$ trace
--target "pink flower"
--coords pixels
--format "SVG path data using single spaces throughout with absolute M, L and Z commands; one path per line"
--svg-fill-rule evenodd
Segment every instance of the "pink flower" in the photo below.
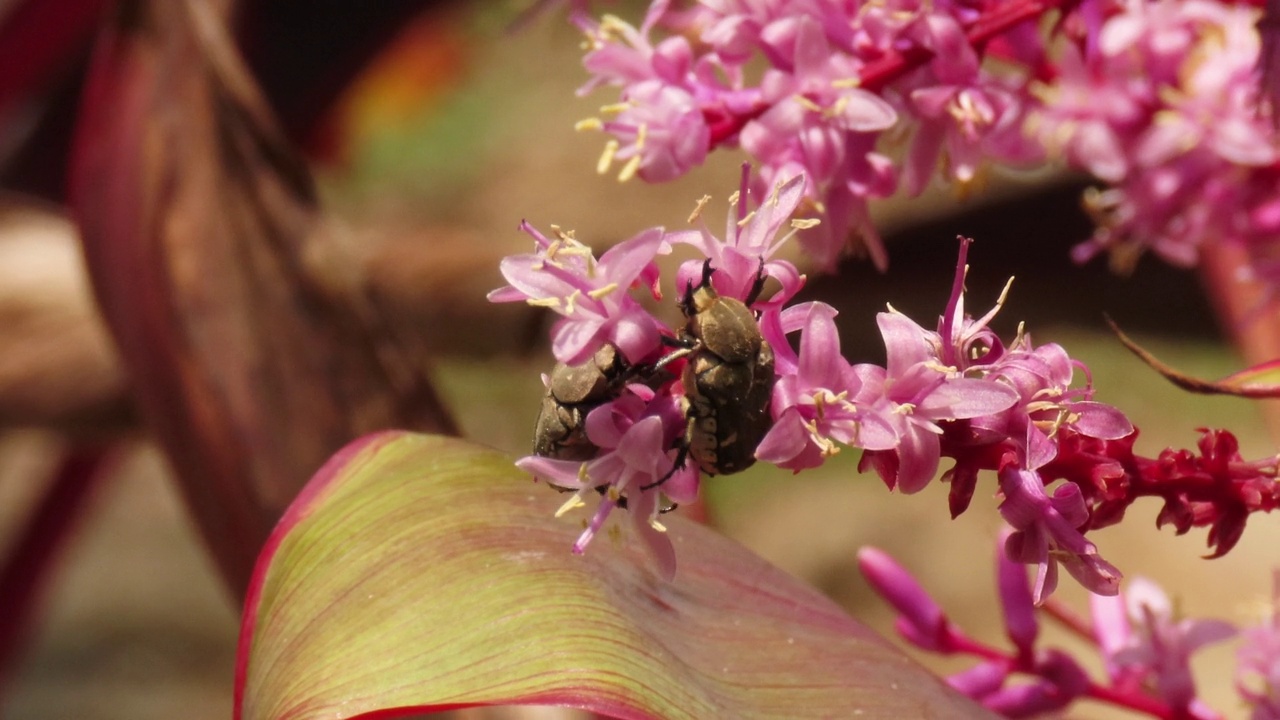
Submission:
M 664 249 L 662 228 L 647 230 L 611 248 L 597 262 L 589 248 L 569 235 L 561 232 L 553 242 L 523 221 L 520 228 L 533 236 L 539 245 L 535 253 L 505 257 L 500 264 L 501 272 L 510 285 L 491 292 L 488 299 L 493 302 L 525 301 L 530 304 L 551 309 L 564 317 L 553 328 L 552 351 L 559 361 L 572 365 L 585 361 L 606 342 L 615 344 L 631 363 L 637 363 L 656 352 L 660 346 L 660 324 L 627 291 L 644 278 L 657 278 L 653 258 Z
M 1241 634 L 1243 642 L 1237 652 L 1236 684 L 1240 694 L 1252 707 L 1250 720 L 1280 720 L 1280 572 L 1273 571 L 1274 585 L 1271 613 L 1259 624 L 1245 629 Z
M 1062 484 L 1050 497 L 1038 474 L 1033 471 L 1010 467 L 999 472 L 1000 486 L 1004 499 L 999 508 L 1001 514 L 1015 531 L 1006 539 L 1005 548 L 1010 558 L 1019 562 L 1037 564 L 1038 568 L 1033 595 L 1036 605 L 1042 602 L 1056 589 L 1058 562 L 1062 563 L 1071 575 L 1087 589 L 1096 594 L 1113 595 L 1119 591 L 1120 572 L 1100 557 L 1094 544 L 1086 540 L 1078 529 L 1088 521 L 1088 512 L 1078 487 L 1070 483 Z
M 752 306 L 757 309 L 779 309 L 803 287 L 804 279 L 791 262 L 773 259 L 774 254 L 801 228 L 809 227 L 811 223 L 792 220 L 804 194 L 805 178 L 799 174 L 776 186 L 757 208 L 748 212 L 750 166 L 744 166 L 741 188 L 730 210 L 723 240 L 712 235 L 703 221 L 699 229 L 669 232 L 664 239 L 671 244 L 686 244 L 697 249 L 715 270 L 711 280 L 719 296 L 746 301 L 755 289 L 761 274 L 774 278 L 781 284 L 781 291 L 772 297 L 758 300 Z M 696 287 L 701 280 L 705 259 L 694 259 L 681 264 L 676 277 L 677 288 Z
M 1191 654 L 1202 647 L 1230 638 L 1236 634 L 1235 628 L 1228 623 L 1214 620 L 1175 619 L 1170 601 L 1160 588 L 1149 580 L 1140 577 L 1131 580 L 1124 596 L 1131 626 L 1130 633 L 1123 643 L 1110 654 L 1108 661 L 1120 671 L 1134 670 L 1147 682 L 1153 684 L 1158 696 L 1176 710 L 1183 711 L 1190 709 L 1197 699 L 1189 661 Z
M 859 396 L 863 383 L 857 371 L 840 354 L 839 338 L 833 321 L 836 311 L 826 304 L 814 302 L 787 309 L 777 324 L 765 323 L 766 337 L 779 355 L 778 372 L 771 408 L 775 423 L 757 449 L 757 458 L 795 471 L 818 466 L 829 456 L 839 451 L 838 444 L 886 451 L 897 446 L 898 439 L 893 426 L 865 408 L 867 398 Z M 803 327 L 798 358 L 792 354 L 785 336 L 788 326 Z
M 1098 228 L 1092 239 L 1074 253 L 1079 262 L 1108 250 L 1120 267 L 1130 267 L 1143 250 L 1151 250 L 1170 263 L 1186 266 L 1194 264 L 1206 237 L 1245 244 L 1258 259 L 1259 277 L 1277 277 L 1266 259 L 1274 255 L 1274 228 L 1267 223 L 1265 208 L 1280 187 L 1274 168 L 1279 159 L 1274 126 L 1258 109 L 1259 91 L 1256 74 L 1261 47 L 1253 9 L 1205 0 L 1130 0 L 1099 25 L 1096 52 L 1083 54 L 1066 47 L 1056 80 L 1041 93 L 1042 106 L 1033 115 L 1033 124 L 1045 144 L 1114 186 L 1085 196 Z
M 992 380 L 964 377 L 958 371 L 943 365 L 938 355 L 942 342 L 937 334 L 925 330 L 905 316 L 897 313 L 879 313 L 877 319 L 887 350 L 887 365 L 882 374 L 876 371 L 875 381 L 883 390 L 882 398 L 873 407 L 883 418 L 893 423 L 900 438 L 893 466 L 878 465 L 885 482 L 905 493 L 919 492 L 932 480 L 937 471 L 941 456 L 941 422 L 982 417 L 1003 411 L 1017 401 L 1017 394 L 1006 385 Z
M 561 508 L 561 514 L 582 505 L 600 489 L 604 490 L 595 513 L 572 549 L 581 555 L 623 497 L 635 531 L 657 561 L 663 575 L 670 578 L 675 570 L 674 549 L 657 519 L 660 510 L 659 497 L 664 494 L 677 502 L 690 501 L 697 496 L 698 472 L 692 464 L 675 468 L 676 451 L 670 449 L 684 428 L 684 419 L 674 398 L 669 395 L 658 395 L 644 386 L 633 385 L 617 399 L 593 410 L 586 419 L 587 437 L 601 452 L 588 462 L 563 461 L 539 456 L 528 456 L 517 461 L 516 465 L 555 486 L 575 490 L 575 496 Z

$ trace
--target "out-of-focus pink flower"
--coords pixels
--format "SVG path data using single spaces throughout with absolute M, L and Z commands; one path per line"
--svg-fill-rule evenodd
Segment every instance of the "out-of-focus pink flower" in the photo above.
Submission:
M 1139 577 L 1131 580 L 1124 594 L 1131 628 L 1128 636 L 1120 647 L 1110 646 L 1109 664 L 1121 670 L 1134 669 L 1153 685 L 1158 696 L 1175 710 L 1187 711 L 1197 699 L 1189 661 L 1192 653 L 1204 646 L 1230 638 L 1236 634 L 1235 627 L 1223 621 L 1182 619 L 1175 618 L 1170 600 L 1159 587 L 1147 579 Z
M 1255 272 L 1267 281 L 1280 279 L 1267 260 L 1275 255 L 1275 233 L 1261 212 L 1280 189 L 1274 165 L 1280 160 L 1274 123 L 1259 108 L 1258 64 L 1261 50 L 1255 10 L 1244 5 L 1200 0 L 1128 0 L 1101 21 L 1094 53 L 1065 47 L 1056 80 L 1042 89 L 1032 125 L 1046 146 L 1061 151 L 1069 160 L 1113 185 L 1086 195 L 1086 205 L 1098 226 L 1093 238 L 1074 252 L 1080 262 L 1106 250 L 1117 267 L 1127 268 L 1147 249 L 1173 264 L 1194 265 L 1205 239 L 1243 243 L 1258 260 Z
M 1236 684 L 1239 693 L 1251 706 L 1250 720 L 1280 720 L 1280 571 L 1273 571 L 1274 589 L 1270 611 L 1260 624 L 1246 628 L 1241 632 L 1242 642 L 1237 652 Z

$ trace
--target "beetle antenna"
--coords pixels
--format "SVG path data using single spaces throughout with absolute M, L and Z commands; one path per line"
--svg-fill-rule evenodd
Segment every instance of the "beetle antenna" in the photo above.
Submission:
M 712 266 L 710 258 L 707 258 L 703 264 L 700 287 L 706 287 L 710 285 L 712 276 L 714 272 L 714 268 Z

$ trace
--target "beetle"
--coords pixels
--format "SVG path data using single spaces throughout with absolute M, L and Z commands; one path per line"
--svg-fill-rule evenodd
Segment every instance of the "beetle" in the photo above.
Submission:
M 548 378 L 547 391 L 542 400 L 534 434 L 534 454 L 564 460 L 587 461 L 594 457 L 598 449 L 587 437 L 584 424 L 587 415 L 594 409 L 619 396 L 626 384 L 638 380 L 651 387 L 668 381 L 672 377 L 654 365 L 630 365 L 613 344 L 605 344 L 586 362 L 573 366 L 558 362 Z M 676 503 L 661 508 L 660 512 L 667 513 L 677 508 Z M 617 500 L 619 508 L 627 509 L 626 496 Z M 551 485 L 561 492 L 572 492 L 571 488 Z M 598 487 L 602 495 L 605 487 Z
M 566 460 L 588 460 L 594 456 L 597 449 L 587 438 L 584 425 L 586 415 L 593 409 L 617 396 L 633 371 L 614 345 L 606 343 L 587 361 L 574 367 L 559 362 L 551 372 L 535 426 L 534 441 L 534 453 L 541 456 Z
M 682 338 L 686 348 L 664 358 L 664 362 L 680 357 L 688 357 L 681 378 L 684 394 L 682 404 L 688 421 L 679 456 L 669 475 L 646 487 L 661 484 L 690 458 L 708 475 L 727 475 L 742 471 L 754 464 L 756 449 L 771 425 L 770 408 L 772 392 L 776 378 L 774 352 L 762 335 L 755 314 L 747 307 L 763 286 L 764 274 L 760 274 L 746 302 L 718 295 L 711 283 L 713 270 L 708 260 L 703 267 L 702 281 L 698 287 L 687 286 L 681 307 L 687 319 Z

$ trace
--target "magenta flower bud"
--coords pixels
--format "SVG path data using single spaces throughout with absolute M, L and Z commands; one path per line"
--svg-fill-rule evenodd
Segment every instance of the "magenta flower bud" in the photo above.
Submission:
M 1008 661 L 998 660 L 992 660 L 980 663 L 964 671 L 950 675 L 946 679 L 947 684 L 956 690 L 969 697 L 979 701 L 1000 689 L 1009 675 L 1010 667 Z
M 1007 529 L 1001 535 L 1000 542 L 997 547 L 997 579 L 1000 597 L 1004 613 L 1004 622 L 1007 635 L 1017 648 L 1021 657 L 1029 657 L 1033 651 L 1039 627 L 1035 612 L 1035 608 L 1025 565 L 1011 561 L 1003 550 L 1004 543 L 1010 533 Z
M 949 651 L 949 622 L 940 607 L 904 568 L 899 565 L 886 553 L 874 547 L 862 547 L 858 553 L 859 569 L 876 592 L 894 607 L 901 615 L 898 621 L 898 629 L 910 641 L 924 649 L 942 652 Z

